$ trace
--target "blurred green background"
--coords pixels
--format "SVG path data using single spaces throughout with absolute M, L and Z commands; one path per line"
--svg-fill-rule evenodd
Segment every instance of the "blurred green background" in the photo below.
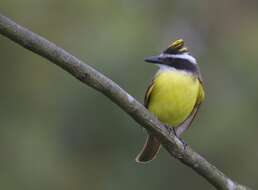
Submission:
M 187 143 L 232 178 L 255 189 L 258 185 L 258 170 L 257 166 L 258 154 L 257 146 L 258 142 L 258 116 L 258 55 L 257 51 L 258 37 L 258 1 L 247 1 L 233 0 L 223 1 L 201 0 L 194 1 L 148 0 L 137 1 L 133 0 L 78 0 L 72 1 L 50 0 L 0 0 L 0 12 L 57 44 L 94 67 L 115 81 L 135 97 L 142 102 L 145 90 L 153 74 L 157 68 L 143 61 L 144 57 L 157 54 L 169 45 L 172 40 L 183 37 L 192 54 L 198 59 L 205 80 L 206 98 L 198 117 L 190 130 L 185 133 L 183 137 Z M 120 109 L 104 96 L 84 85 L 56 66 L 0 36 L 0 155 L 0 188 L 7 190 L 25 189 L 30 190 L 71 190 L 92 189 L 96 190 L 169 189 L 215 189 L 193 171 L 169 156 L 163 149 L 156 160 L 146 165 L 138 165 L 133 161 L 145 140 L 145 131 Z

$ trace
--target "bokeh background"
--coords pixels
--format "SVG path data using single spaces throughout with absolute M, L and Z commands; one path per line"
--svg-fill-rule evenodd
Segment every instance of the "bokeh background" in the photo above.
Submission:
M 145 90 L 157 68 L 143 61 L 144 57 L 157 54 L 169 45 L 172 40 L 183 37 L 192 54 L 198 59 L 205 80 L 206 100 L 201 109 L 198 117 L 191 128 L 183 137 L 187 143 L 232 178 L 255 189 L 258 185 L 258 169 L 257 165 L 258 155 L 258 116 L 258 1 L 229 0 L 225 1 L 199 0 L 195 1 L 147 0 L 138 1 L 134 0 L 78 0 L 72 1 L 50 0 L 0 0 L 0 11 L 17 22 L 42 35 L 91 65 L 115 81 L 135 97 L 142 102 Z M 214 189 L 210 184 L 162 150 L 156 160 L 144 166 L 135 163 L 134 159 L 145 140 L 146 132 L 127 115 L 107 98 L 79 82 L 70 75 L 46 60 L 20 47 L 0 35 L 0 188 L 7 190 L 25 189 L 30 190 L 38 189 L 43 190 L 78 190 L 87 189 L 102 190 L 139 189 L 143 190 L 170 189 Z

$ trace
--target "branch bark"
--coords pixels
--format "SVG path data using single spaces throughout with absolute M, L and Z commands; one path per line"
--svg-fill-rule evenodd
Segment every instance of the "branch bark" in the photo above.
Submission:
M 193 150 L 188 144 L 185 149 L 180 140 L 172 134 L 169 134 L 169 130 L 141 104 L 117 84 L 96 70 L 75 57 L 53 43 L 40 36 L 17 24 L 8 18 L 0 14 L 0 33 L 6 37 L 27 49 L 47 59 L 51 62 L 62 68 L 82 82 L 102 93 L 114 102 L 126 112 L 137 122 L 143 127 L 156 135 L 161 142 L 164 148 L 174 157 L 191 168 L 206 179 L 211 184 L 216 188 L 220 190 L 249 190 L 250 188 L 243 186 L 232 180 L 210 163 L 203 157 Z

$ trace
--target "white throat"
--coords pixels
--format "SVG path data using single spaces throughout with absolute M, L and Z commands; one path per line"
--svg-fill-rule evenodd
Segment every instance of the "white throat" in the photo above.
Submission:
M 159 69 L 156 74 L 158 74 L 164 72 L 175 72 L 185 74 L 192 74 L 190 75 L 194 74 L 190 72 L 185 70 L 180 70 L 173 67 L 161 64 L 156 64 L 159 68 Z
M 159 71 L 177 71 L 177 69 L 173 67 L 167 65 L 161 64 L 155 64 L 159 67 Z

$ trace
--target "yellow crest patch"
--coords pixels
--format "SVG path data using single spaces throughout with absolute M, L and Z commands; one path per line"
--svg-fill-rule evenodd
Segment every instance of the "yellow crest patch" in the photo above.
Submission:
M 171 43 L 171 44 L 164 52 L 164 53 L 175 54 L 179 54 L 183 53 L 188 52 L 188 50 L 185 46 L 184 48 L 184 43 L 183 39 L 179 39 L 175 41 Z
M 184 46 L 184 42 L 183 39 L 179 39 L 175 41 L 171 43 L 172 44 L 168 47 L 171 48 L 176 48 L 174 49 L 182 48 Z

